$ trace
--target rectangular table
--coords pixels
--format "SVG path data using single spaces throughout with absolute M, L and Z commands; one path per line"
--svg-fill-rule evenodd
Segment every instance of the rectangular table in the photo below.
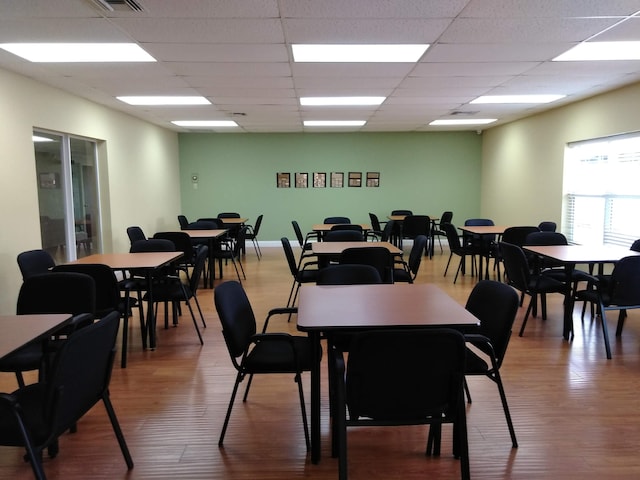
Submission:
M 311 243 L 312 247 L 312 252 L 316 255 L 320 256 L 327 255 L 340 255 L 346 248 L 362 248 L 383 247 L 387 248 L 392 255 L 402 255 L 403 251 L 399 248 L 389 242 L 368 242 L 364 241 L 360 242 L 315 242 Z
M 428 215 L 431 223 L 429 235 L 428 234 L 429 241 L 428 248 L 429 258 L 433 258 L 433 231 L 435 230 L 437 221 L 441 218 L 436 216 L 432 216 Z M 402 232 L 404 219 L 409 215 L 387 215 L 388 220 L 395 222 L 399 227 L 399 246 L 402 247 L 402 240 L 403 234 Z
M 0 335 L 0 359 L 5 357 L 24 346 L 32 342 L 46 339 L 58 330 L 68 324 L 72 318 L 72 314 L 30 314 L 28 315 L 0 315 L 0 328 L 2 328 L 2 335 Z
M 146 272 L 147 282 L 148 287 L 147 294 L 148 299 L 147 318 L 143 328 L 142 341 L 144 350 L 147 348 L 147 336 L 149 349 L 155 349 L 156 345 L 156 334 L 155 316 L 153 313 L 153 294 L 152 281 L 153 275 L 156 270 L 169 264 L 183 255 L 182 252 L 137 252 L 135 253 L 116 253 L 94 254 L 81 258 L 69 263 L 96 263 L 108 265 L 113 270 L 125 271 L 139 269 Z M 123 331 L 123 343 L 122 362 L 126 365 L 126 344 L 129 326 L 125 325 Z
M 636 255 L 640 255 L 640 252 L 632 251 L 625 247 L 607 245 L 595 246 L 573 245 L 555 245 L 551 246 L 523 246 L 523 250 L 564 265 L 566 272 L 566 278 L 571 278 L 574 269 L 576 264 L 593 264 L 614 263 L 627 256 Z M 569 285 L 565 294 L 563 336 L 568 340 L 573 330 L 573 323 L 572 319 L 573 311 L 573 293 Z
M 213 281 L 215 270 L 215 262 L 214 255 L 215 241 L 227 233 L 229 229 L 191 230 L 181 230 L 188 234 L 192 240 L 208 240 L 209 253 L 208 261 L 209 267 L 209 280 L 207 283 L 205 276 L 204 286 L 206 287 L 209 283 L 209 288 L 213 288 Z
M 323 224 L 315 224 L 311 227 L 314 232 L 325 233 L 332 230 L 332 228 L 337 224 L 327 224 L 321 223 Z M 360 226 L 364 232 L 371 230 L 371 225 L 363 223 L 359 224 L 354 224 Z
M 509 226 L 497 225 L 483 225 L 475 226 L 469 225 L 471 226 L 462 226 L 458 227 L 462 232 L 471 235 L 492 235 L 500 237 Z M 482 280 L 483 264 L 483 255 L 479 255 L 479 273 L 478 278 Z M 487 266 L 485 274 L 485 278 L 488 278 L 489 263 L 489 259 L 487 256 Z M 464 268 L 463 271 L 464 274 Z
M 407 328 L 448 327 L 463 330 L 475 330 L 479 325 L 479 320 L 437 286 L 430 284 L 378 284 L 376 285 L 352 285 L 330 286 L 302 285 L 300 293 L 297 322 L 297 328 L 301 331 L 307 332 L 312 340 L 314 358 L 318 358 L 311 368 L 311 428 L 312 462 L 317 463 L 320 459 L 320 334 L 341 331 L 354 331 L 384 328 Z

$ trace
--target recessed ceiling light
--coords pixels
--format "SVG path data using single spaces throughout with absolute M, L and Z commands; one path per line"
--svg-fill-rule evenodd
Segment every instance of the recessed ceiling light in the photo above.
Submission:
M 321 127 L 338 126 L 342 126 L 346 127 L 353 126 L 362 126 L 367 122 L 363 120 L 351 120 L 349 121 L 304 121 L 304 126 L 310 127 L 315 126 Z
M 227 120 L 184 120 L 182 121 L 173 121 L 170 122 L 178 126 L 187 127 L 238 127 L 238 125 L 235 121 Z
M 157 61 L 138 45 L 133 43 L 5 43 L 0 45 L 1 48 L 25 59 L 32 62 L 50 62 L 54 63 L 65 62 L 153 62 Z
M 300 97 L 300 105 L 313 106 L 350 106 L 373 105 L 380 105 L 385 101 L 386 97 L 364 96 L 359 97 Z
M 435 120 L 429 123 L 429 125 L 437 126 L 458 125 L 484 125 L 495 122 L 498 119 L 442 119 L 440 120 Z
M 565 97 L 565 95 L 539 94 L 533 94 L 529 95 L 493 95 L 481 96 L 470 102 L 472 104 L 538 104 L 549 103 Z
M 580 43 L 557 57 L 552 61 L 591 61 L 614 60 L 640 60 L 640 41 L 614 41 L 610 42 L 588 42 Z
M 117 99 L 131 105 L 209 105 L 210 103 L 205 97 L 199 96 L 118 96 Z
M 430 45 L 427 44 L 388 44 L 382 45 L 378 44 L 364 45 L 293 44 L 292 47 L 293 57 L 295 62 L 396 62 L 417 62 Z

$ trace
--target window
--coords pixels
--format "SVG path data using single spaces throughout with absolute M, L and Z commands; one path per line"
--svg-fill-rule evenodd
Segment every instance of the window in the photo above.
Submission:
M 640 237 L 640 140 L 640 132 L 575 143 L 568 145 L 565 155 L 564 175 L 563 222 L 563 232 L 571 243 L 590 245 L 598 245 L 607 244 L 627 246 Z

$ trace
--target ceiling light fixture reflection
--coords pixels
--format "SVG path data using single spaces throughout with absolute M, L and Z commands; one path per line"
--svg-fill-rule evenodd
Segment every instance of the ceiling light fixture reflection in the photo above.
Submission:
M 565 97 L 565 95 L 549 94 L 532 94 L 528 95 L 493 95 L 481 96 L 470 102 L 472 104 L 539 104 L 550 103 Z
M 402 62 L 416 63 L 430 46 L 427 44 L 377 44 L 355 45 L 320 44 L 293 44 L 292 49 L 294 62 L 391 62 L 395 63 Z
M 53 142 L 54 140 L 50 138 L 34 135 L 32 137 L 32 142 Z
M 1 48 L 29 61 L 41 63 L 80 62 L 94 63 L 105 62 L 155 62 L 156 60 L 135 43 L 6 43 L 0 44 Z
M 179 120 L 170 122 L 178 126 L 187 127 L 238 127 L 238 125 L 235 121 L 227 120 Z
M 429 125 L 436 126 L 466 125 L 485 125 L 497 121 L 497 119 L 445 119 L 435 120 L 429 123 Z
M 348 97 L 300 97 L 300 104 L 304 106 L 359 106 L 374 105 L 374 106 L 382 104 L 386 99 L 386 97 L 370 96 L 354 96 Z
M 640 60 L 640 41 L 613 41 L 609 42 L 586 42 L 578 44 L 562 54 L 552 59 L 552 61 L 597 61 L 620 60 Z
M 329 127 L 336 126 L 347 127 L 362 126 L 366 124 L 366 121 L 362 120 L 332 121 L 315 121 L 309 120 L 311 121 L 303 121 L 304 126 L 309 127 Z
M 212 104 L 205 97 L 199 96 L 118 96 L 117 99 L 130 105 L 207 105 Z

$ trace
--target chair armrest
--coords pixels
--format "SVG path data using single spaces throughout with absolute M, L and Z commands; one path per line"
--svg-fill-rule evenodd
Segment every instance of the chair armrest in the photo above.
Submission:
M 266 332 L 270 318 L 274 315 L 294 314 L 298 312 L 298 307 L 277 307 L 279 308 L 274 308 L 269 311 L 267 316 L 265 319 L 262 331 L 262 335 Z

